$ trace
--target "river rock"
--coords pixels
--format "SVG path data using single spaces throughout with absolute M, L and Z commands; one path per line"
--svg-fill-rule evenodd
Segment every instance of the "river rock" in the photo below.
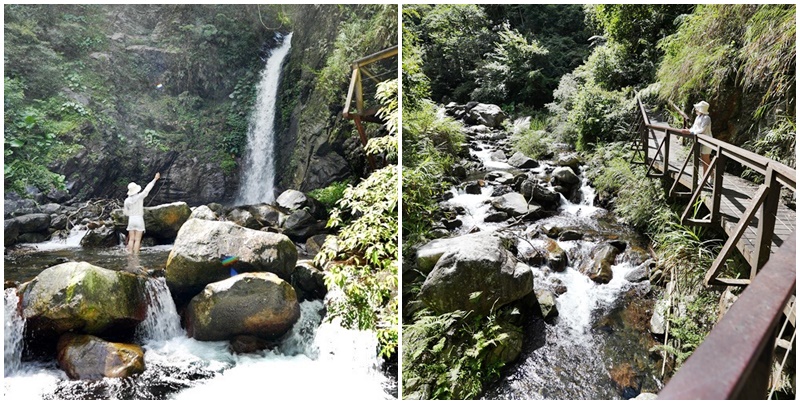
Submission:
M 110 270 L 92 265 L 86 262 L 69 262 L 47 268 L 31 281 L 22 285 L 19 290 L 23 315 L 26 319 L 27 325 L 34 333 L 55 334 L 59 335 L 68 331 L 100 335 L 107 332 L 131 332 L 144 319 L 147 306 L 145 289 L 146 279 L 128 272 Z
M 34 213 L 38 213 L 39 210 L 34 200 L 22 197 L 15 192 L 8 192 L 4 194 L 4 214 L 6 219 Z
M 140 346 L 132 344 L 108 342 L 95 336 L 68 333 L 61 336 L 57 346 L 57 360 L 60 368 L 73 380 L 99 380 L 106 377 L 113 378 L 126 377 L 141 373 L 145 371 L 144 352 Z
M 510 173 L 503 171 L 491 171 L 484 176 L 487 181 L 495 181 L 501 184 L 510 184 L 513 182 L 514 176 Z
M 185 297 L 194 295 L 202 290 L 207 284 L 229 278 L 231 267 L 240 273 L 249 272 L 272 272 L 284 279 L 289 279 L 297 261 L 297 251 L 291 240 L 284 235 L 248 229 L 229 222 L 209 221 L 197 219 L 190 219 L 183 226 L 179 232 L 166 264 L 166 280 L 173 294 Z M 236 257 L 237 261 L 227 267 L 222 261 L 225 257 Z
M 315 219 L 307 210 L 296 210 L 287 217 L 283 225 L 283 233 L 297 241 L 302 241 L 325 230 L 327 222 Z
M 110 226 L 102 226 L 88 231 L 85 236 L 81 239 L 80 243 L 83 248 L 105 248 L 117 246 L 119 243 L 119 238 L 115 229 Z
M 499 106 L 492 104 L 485 104 L 479 103 L 471 108 L 467 104 L 468 111 L 465 117 L 465 122 L 475 125 L 479 123 L 491 128 L 500 128 L 502 123 L 508 116 L 503 112 Z
M 450 238 L 442 238 L 433 240 L 416 249 L 415 257 L 416 269 L 427 276 L 434 267 L 445 252 L 454 248 L 463 243 L 474 243 L 479 242 L 485 239 L 487 235 L 501 239 L 506 246 L 513 242 L 512 240 L 504 239 L 497 233 L 492 233 L 482 232 Z
M 573 152 L 559 155 L 555 162 L 556 166 L 569 167 L 575 172 L 578 172 L 582 163 L 582 159 L 578 153 Z
M 490 210 L 484 218 L 484 223 L 497 223 L 502 222 L 508 219 L 509 215 L 505 212 L 493 210 Z
M 533 288 L 533 274 L 529 266 L 518 262 L 514 256 L 506 247 L 503 238 L 491 233 L 477 233 L 472 235 L 457 237 L 448 241 L 445 251 L 427 277 L 421 288 L 420 299 L 440 314 L 459 310 L 472 310 L 479 314 L 489 314 L 491 310 L 499 308 L 506 304 L 517 300 L 528 294 Z
M 291 212 L 302 209 L 307 210 L 311 215 L 317 219 L 322 220 L 328 218 L 323 204 L 317 200 L 299 191 L 290 189 L 285 191 L 277 198 L 276 203 L 279 207 L 289 210 Z
M 232 338 L 230 342 L 230 350 L 237 354 L 247 354 L 274 348 L 277 344 L 274 342 L 253 336 L 249 335 L 240 335 Z
M 153 237 L 163 243 L 171 243 L 176 237 L 181 227 L 189 218 L 192 212 L 188 205 L 184 202 L 173 203 L 144 208 L 144 217 L 146 233 L 149 237 Z M 111 215 L 117 229 L 124 232 L 127 227 L 128 221 L 128 217 L 122 213 L 121 209 L 113 210 Z
M 457 178 L 457 179 L 462 180 L 466 179 L 468 174 L 466 167 L 460 164 L 457 164 L 452 167 L 452 175 Z
M 529 203 L 521 193 L 512 192 L 501 196 L 491 199 L 491 206 L 500 211 L 502 211 L 506 213 L 511 217 L 523 216 L 524 219 L 537 219 L 545 216 L 541 206 L 534 203 Z
M 497 150 L 492 152 L 488 155 L 489 159 L 489 160 L 499 162 L 506 162 L 507 160 L 506 154 L 501 150 Z
M 19 222 L 15 219 L 4 219 L 4 246 L 8 246 L 13 245 L 16 241 L 20 234 L 20 227 Z
M 472 181 L 472 182 L 467 183 L 464 188 L 466 193 L 469 194 L 480 195 L 482 186 L 480 182 L 476 181 Z
M 309 237 L 305 244 L 307 254 L 311 257 L 315 257 L 322 249 L 327 238 L 332 236 L 325 234 L 320 234 Z
M 514 167 L 523 169 L 534 168 L 538 167 L 539 165 L 537 161 L 526 156 L 521 152 L 518 151 L 513 154 L 511 158 L 508 159 L 508 164 Z
M 658 398 L 657 394 L 653 393 L 640 393 L 640 394 L 633 398 L 631 399 L 634 400 L 657 400 Z
M 243 208 L 236 208 L 227 213 L 227 219 L 232 222 L 240 226 L 247 228 L 256 230 L 262 228 L 263 226 L 247 209 Z
M 288 212 L 282 210 L 274 206 L 267 204 L 261 204 L 257 205 L 253 205 L 249 207 L 249 211 L 258 222 L 265 226 L 279 227 L 283 224 L 281 219 L 288 215 Z
M 39 233 L 46 232 L 50 225 L 50 214 L 37 213 L 35 214 L 31 214 L 19 216 L 15 219 L 18 223 L 20 233 Z
M 616 246 L 607 243 L 603 243 L 596 246 L 592 253 L 592 260 L 590 266 L 584 271 L 589 275 L 590 279 L 597 283 L 608 284 L 613 277 L 613 272 L 611 268 L 615 261 L 620 251 Z
M 651 269 L 655 267 L 655 263 L 651 258 L 629 272 L 625 275 L 625 279 L 629 282 L 633 283 L 640 282 L 645 280 L 649 280 L 650 274 Z
M 20 235 L 17 239 L 17 243 L 30 243 L 32 244 L 41 243 L 48 240 L 49 238 L 48 234 L 36 233 L 25 233 Z
M 541 310 L 541 314 L 543 319 L 548 320 L 558 316 L 558 313 L 555 296 L 553 293 L 548 290 L 536 290 L 535 295 L 539 304 Z
M 559 272 L 563 272 L 566 268 L 568 264 L 568 257 L 566 253 L 558 244 L 558 243 L 552 240 L 547 240 L 546 245 L 547 255 L 547 259 L 548 265 L 552 271 Z
M 219 341 L 228 340 L 239 335 L 249 335 L 269 340 L 275 340 L 288 332 L 300 316 L 300 308 L 294 288 L 276 275 L 271 273 L 245 273 L 206 286 L 203 291 L 192 299 L 186 310 L 186 329 L 189 336 L 201 341 Z
M 313 261 L 307 260 L 303 260 L 298 262 L 292 275 L 291 280 L 291 284 L 295 289 L 299 301 L 323 299 L 327 293 L 327 286 L 325 285 L 324 272 L 314 265 Z
M 59 212 L 62 208 L 60 204 L 54 203 L 49 203 L 40 207 L 41 211 L 45 214 L 52 215 Z
M 658 335 L 662 335 L 666 333 L 667 316 L 667 312 L 669 307 L 669 301 L 665 299 L 660 299 L 655 303 L 653 311 L 653 316 L 651 317 L 650 328 L 650 332 Z
M 206 205 L 202 205 L 197 207 L 193 210 L 189 217 L 190 219 L 195 218 L 195 219 L 208 220 L 214 221 L 219 219 L 218 215 Z
M 560 204 L 561 196 L 556 192 L 545 187 L 533 181 L 528 180 L 524 180 L 520 186 L 520 190 L 525 199 L 538 203 L 538 204 L 552 208 L 557 208 Z
M 580 179 L 570 167 L 559 167 L 554 169 L 552 173 L 552 177 L 556 180 L 557 184 L 564 185 L 570 187 L 580 184 Z
M 51 220 L 50 227 L 55 230 L 65 230 L 68 224 L 68 219 L 67 215 L 63 214 L 56 214 L 51 216 Z

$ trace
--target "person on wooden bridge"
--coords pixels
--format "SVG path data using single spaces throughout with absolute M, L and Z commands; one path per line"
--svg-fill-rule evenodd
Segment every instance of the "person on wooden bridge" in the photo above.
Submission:
M 705 101 L 701 101 L 693 106 L 697 116 L 691 128 L 681 130 L 685 134 L 698 135 L 700 134 L 713 137 L 711 130 L 711 119 L 709 115 L 709 104 Z M 710 160 L 711 148 L 701 144 L 700 158 L 703 163 L 703 175 L 705 175 L 706 171 L 710 164 Z

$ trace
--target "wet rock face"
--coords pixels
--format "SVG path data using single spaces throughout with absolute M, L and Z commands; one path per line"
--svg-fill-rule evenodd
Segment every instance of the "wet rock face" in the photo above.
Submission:
M 226 280 L 210 284 L 199 294 L 192 299 L 186 311 L 186 325 L 188 335 L 200 341 L 218 341 L 227 340 L 240 335 L 248 335 L 269 340 L 275 340 L 288 332 L 300 316 L 300 309 L 295 290 L 290 284 L 270 273 L 245 273 Z
M 107 377 L 113 378 L 126 377 L 143 373 L 145 368 L 144 355 L 142 348 L 134 344 L 114 343 L 89 335 L 81 335 L 69 333 L 63 335 L 59 340 L 57 350 L 57 360 L 60 368 L 73 380 L 97 380 Z
M 109 270 L 83 262 L 70 262 L 48 268 L 31 281 L 22 285 L 19 289 L 21 300 L 22 315 L 26 318 L 28 326 L 34 333 L 38 332 L 44 335 L 58 335 L 68 331 L 100 335 L 109 332 L 117 332 L 131 334 L 137 325 L 144 319 L 147 305 L 145 290 L 146 278 L 129 273 Z
M 102 226 L 91 230 L 84 236 L 80 243 L 83 248 L 106 248 L 115 246 L 119 244 L 119 239 L 114 228 L 109 226 Z
M 489 314 L 492 310 L 524 297 L 533 289 L 533 274 L 530 267 L 517 261 L 512 253 L 507 250 L 502 239 L 490 233 L 480 233 L 472 235 L 459 237 L 452 240 L 424 282 L 420 294 L 421 300 L 440 314 L 457 310 L 472 310 L 480 314 Z
M 297 250 L 291 240 L 284 235 L 248 229 L 229 222 L 209 221 L 197 219 L 189 219 L 181 228 L 166 264 L 166 280 L 173 294 L 190 297 L 201 291 L 208 284 L 229 278 L 231 267 L 240 272 L 272 272 L 284 279 L 289 279 L 297 261 Z M 235 257 L 235 262 L 229 263 L 222 262 L 227 257 Z

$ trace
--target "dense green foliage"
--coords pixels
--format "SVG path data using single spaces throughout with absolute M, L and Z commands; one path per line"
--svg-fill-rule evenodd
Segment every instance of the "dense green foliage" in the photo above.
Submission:
M 584 23 L 580 5 L 462 5 L 444 4 L 440 5 L 413 5 L 404 7 L 404 36 L 409 35 L 418 44 L 413 58 L 422 57 L 421 71 L 430 79 L 431 98 L 437 101 L 451 99 L 460 102 L 474 100 L 505 105 L 507 111 L 527 107 L 539 107 L 550 101 L 560 76 L 578 66 L 586 55 L 586 48 L 576 45 L 585 41 Z
M 403 333 L 404 344 L 403 349 L 403 398 L 408 399 L 475 399 L 482 393 L 484 383 L 499 376 L 499 372 L 504 363 L 501 358 L 502 352 L 498 352 L 505 339 L 513 338 L 510 333 L 521 333 L 519 329 L 500 320 L 496 314 L 486 317 L 473 315 L 463 311 L 457 311 L 436 316 L 430 311 L 425 310 L 416 314 L 413 322 L 404 326 Z
M 330 216 L 328 227 L 340 227 L 335 246 L 327 242 L 316 259 L 321 265 L 327 265 L 326 283 L 330 289 L 336 288 L 341 294 L 335 292 L 328 306 L 330 318 L 339 318 L 345 327 L 377 331 L 381 355 L 388 358 L 395 352 L 398 342 L 398 226 L 398 182 L 400 177 L 397 165 L 389 165 L 374 172 L 356 186 L 348 185 Z M 390 117 L 386 127 L 390 134 L 382 138 L 370 139 L 366 149 L 372 154 L 396 154 L 397 144 L 396 120 L 398 103 L 396 97 L 397 79 L 382 84 L 378 97 L 383 105 L 382 116 Z
M 261 63 L 257 55 L 259 48 L 272 33 L 264 30 L 246 7 L 211 6 L 6 5 L 5 10 L 5 78 L 6 98 L 5 137 L 9 145 L 26 144 L 6 154 L 5 184 L 7 189 L 19 190 L 23 184 L 35 185 L 46 192 L 51 186 L 62 187 L 64 178 L 49 171 L 84 149 L 89 149 L 90 164 L 104 164 L 105 159 L 119 159 L 121 175 L 136 175 L 141 169 L 132 154 L 159 155 L 169 151 L 191 151 L 217 164 L 223 170 L 231 172 L 244 149 L 247 120 L 254 95 L 254 86 Z M 158 35 L 149 35 L 147 27 L 159 26 Z M 31 136 L 46 136 L 46 142 L 32 140 Z M 27 125 L 16 125 L 15 120 L 29 120 Z M 100 192 L 115 192 L 106 188 Z

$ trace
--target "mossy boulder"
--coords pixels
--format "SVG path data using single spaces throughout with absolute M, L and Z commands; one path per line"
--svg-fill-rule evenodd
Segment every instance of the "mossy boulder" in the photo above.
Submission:
M 106 377 L 113 378 L 126 377 L 141 373 L 145 371 L 144 352 L 140 346 L 132 344 L 109 342 L 94 336 L 68 333 L 61 336 L 58 343 L 57 352 L 57 359 L 59 366 L 71 379 L 92 380 L 98 380 Z
M 185 316 L 188 335 L 200 341 L 217 341 L 228 340 L 241 335 L 247 335 L 269 340 L 275 340 L 288 332 L 300 316 L 300 309 L 295 290 L 290 284 L 271 273 L 245 273 L 206 286 L 203 292 L 194 297 L 187 308 Z
M 23 317 L 27 320 L 27 327 L 33 334 L 48 335 L 59 335 L 69 331 L 98 335 L 113 333 L 132 334 L 136 327 L 145 317 L 147 303 L 145 290 L 146 278 L 131 273 L 109 270 L 84 262 L 69 262 L 45 269 L 35 279 L 20 286 L 19 292 Z
M 281 234 L 264 232 L 245 228 L 229 222 L 211 221 L 196 219 L 189 219 L 180 230 L 166 264 L 166 280 L 173 295 L 185 301 L 201 291 L 208 284 L 230 278 L 231 269 L 235 269 L 238 273 L 251 272 L 271 272 L 286 280 L 290 280 L 296 264 L 298 254 L 295 246 L 289 238 Z M 225 261 L 229 256 L 234 259 Z

